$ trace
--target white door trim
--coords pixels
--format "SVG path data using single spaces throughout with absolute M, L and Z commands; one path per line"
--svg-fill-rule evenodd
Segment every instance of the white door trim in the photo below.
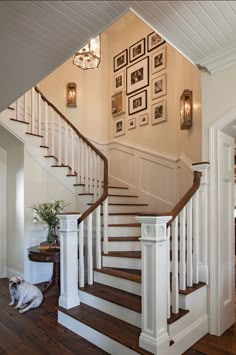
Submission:
M 220 131 L 227 125 L 236 119 L 236 108 L 235 108 L 213 123 L 209 128 L 209 163 L 210 161 L 209 188 L 210 193 L 209 200 L 209 205 L 210 209 L 209 214 L 210 221 L 209 226 L 209 233 L 210 237 L 209 244 L 210 277 L 209 304 L 209 317 L 210 321 L 209 328 L 211 334 L 220 335 L 220 297 L 219 282 L 220 266 L 218 260 L 219 260 L 220 242 L 220 237 L 218 229 L 219 210 L 218 205 L 218 171 L 217 167 L 218 137 L 218 131 Z
M 8 276 L 7 275 L 7 211 L 7 157 L 7 152 L 3 149 L 0 146 L 0 278 Z

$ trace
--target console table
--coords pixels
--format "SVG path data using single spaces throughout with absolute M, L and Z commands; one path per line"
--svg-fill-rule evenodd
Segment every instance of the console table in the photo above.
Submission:
M 48 263 L 49 262 L 53 263 L 53 272 L 52 277 L 48 284 L 46 284 L 42 291 L 44 293 L 48 292 L 55 284 L 59 290 L 60 280 L 60 249 L 53 248 L 47 249 L 40 249 L 39 250 L 37 246 L 29 248 L 28 249 L 28 256 L 29 260 L 36 262 L 44 262 Z

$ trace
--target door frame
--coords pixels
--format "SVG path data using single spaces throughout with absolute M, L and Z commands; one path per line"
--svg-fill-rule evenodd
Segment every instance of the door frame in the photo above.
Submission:
M 7 275 L 7 152 L 3 149 L 0 146 L 0 225 L 1 229 L 0 238 L 0 278 L 8 276 Z
M 217 155 L 219 143 L 218 138 L 218 132 L 223 130 L 227 125 L 236 120 L 236 108 L 227 113 L 212 124 L 209 128 L 209 160 L 210 164 L 209 179 L 209 205 L 210 209 L 209 214 L 209 233 L 210 237 L 209 244 L 210 279 L 209 300 L 209 330 L 211 334 L 217 335 L 221 335 L 220 328 L 220 290 L 219 277 L 221 268 L 219 263 L 220 241 L 220 235 L 218 227 L 218 221 L 220 218 L 220 213 L 218 203 L 219 196 L 218 195 L 218 180 L 219 182 Z M 231 241 L 234 236 L 232 232 Z

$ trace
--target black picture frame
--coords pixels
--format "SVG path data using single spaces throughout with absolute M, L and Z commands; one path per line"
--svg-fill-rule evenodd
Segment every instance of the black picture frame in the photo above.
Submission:
M 144 90 L 140 92 L 133 95 L 128 98 L 128 114 L 131 115 L 136 114 L 136 113 L 144 110 L 147 109 L 147 90 Z
M 147 51 L 149 52 L 165 43 L 165 41 L 160 35 L 155 32 L 151 32 L 147 37 Z
M 148 56 L 126 68 L 126 94 L 128 95 L 139 90 L 140 90 L 149 85 L 149 58 Z
M 136 60 L 144 55 L 145 55 L 146 50 L 145 47 L 145 38 L 143 38 L 135 43 L 131 46 L 129 48 L 129 62 L 137 61 Z
M 113 68 L 114 72 L 115 72 L 122 68 L 128 64 L 128 51 L 129 50 L 125 49 L 114 57 L 113 58 Z

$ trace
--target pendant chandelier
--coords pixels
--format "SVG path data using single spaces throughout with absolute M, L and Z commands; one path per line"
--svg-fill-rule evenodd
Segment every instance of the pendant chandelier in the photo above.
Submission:
M 99 35 L 95 38 L 90 40 L 88 44 L 80 50 L 74 54 L 73 59 L 73 64 L 85 70 L 91 69 L 98 68 L 101 58 L 101 50 L 100 39 L 100 35 Z

